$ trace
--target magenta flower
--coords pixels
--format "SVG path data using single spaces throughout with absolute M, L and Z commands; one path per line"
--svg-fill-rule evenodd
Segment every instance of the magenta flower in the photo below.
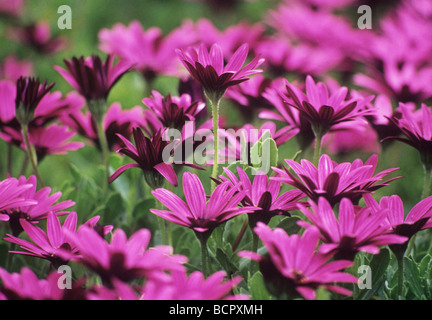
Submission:
M 118 134 L 125 146 L 118 149 L 117 152 L 131 158 L 134 162 L 123 165 L 114 172 L 109 179 L 110 184 L 121 175 L 125 171 L 134 167 L 140 168 L 143 171 L 147 184 L 154 189 L 159 187 L 163 184 L 165 179 L 170 183 L 176 187 L 178 183 L 177 176 L 172 164 L 164 161 L 163 156 L 164 150 L 170 142 L 163 139 L 163 130 L 158 131 L 151 139 L 145 136 L 140 128 L 133 128 L 133 135 L 135 142 L 136 148 L 132 143 L 122 136 Z M 191 166 L 201 169 L 201 167 L 186 162 L 182 162 L 183 165 Z
M 142 108 L 138 106 L 125 110 L 122 107 L 119 103 L 115 102 L 108 107 L 103 119 L 103 127 L 110 150 L 115 149 L 115 146 L 121 141 L 117 134 L 119 134 L 128 139 L 132 136 L 133 127 L 144 126 L 144 114 Z M 79 109 L 84 106 L 85 102 L 81 96 L 72 95 L 67 98 L 77 104 L 78 108 L 62 115 L 60 119 L 61 122 L 71 128 L 81 136 L 89 140 L 98 148 L 101 149 L 96 120 L 95 119 L 90 112 L 85 112 Z
M 237 206 L 244 197 L 244 192 L 239 190 L 239 185 L 233 187 L 231 182 L 225 182 L 216 187 L 208 200 L 203 186 L 197 175 L 186 171 L 183 175 L 183 189 L 186 201 L 184 201 L 178 196 L 172 192 L 161 188 L 152 191 L 153 196 L 168 208 L 168 210 L 162 210 L 150 209 L 151 212 L 169 221 L 192 229 L 197 233 L 202 233 L 209 236 L 218 225 L 241 214 L 250 212 L 257 209 L 249 206 L 239 207 Z
M 34 185 L 26 183 L 28 184 L 20 183 L 19 179 L 13 178 L 8 178 L 0 182 L 0 221 L 8 221 L 9 219 L 8 211 L 21 206 L 28 206 L 38 204 L 34 199 L 26 199 L 23 195 L 27 190 L 32 188 Z
M 159 246 L 148 248 L 151 236 L 149 230 L 145 229 L 141 229 L 137 231 L 127 239 L 125 232 L 120 229 L 114 230 L 110 243 L 100 236 L 96 231 L 91 228 L 83 226 L 75 233 L 67 232 L 71 242 L 79 254 L 71 255 L 71 259 L 80 263 L 96 273 L 100 276 L 104 284 L 112 286 L 112 279 L 116 279 L 127 282 L 143 276 L 147 279 L 156 279 L 163 281 L 169 276 L 166 272 L 177 270 L 183 270 L 183 265 L 188 259 L 184 256 L 172 254 L 172 248 L 167 246 Z
M 30 47 L 39 53 L 49 55 L 56 53 L 65 48 L 66 44 L 66 38 L 61 36 L 56 37 L 52 36 L 49 22 L 45 21 L 40 21 L 40 22 L 28 24 L 23 27 L 11 28 L 8 31 L 7 35 L 10 40 L 19 42 L 25 45 Z
M 152 27 L 145 30 L 139 21 L 132 21 L 128 26 L 118 23 L 114 25 L 112 29 L 102 29 L 99 33 L 100 49 L 105 52 L 118 57 L 134 66 L 133 68 L 139 72 L 150 84 L 158 75 L 179 76 L 179 62 L 175 53 L 175 49 L 191 45 L 193 41 L 190 40 L 190 32 L 185 32 L 181 29 L 176 29 L 166 36 L 162 35 L 162 30 L 156 27 Z
M 389 119 L 397 126 L 400 136 L 391 136 L 386 139 L 397 140 L 407 144 L 418 150 L 422 161 L 428 171 L 426 174 L 430 174 L 432 166 L 432 109 L 424 104 L 423 103 L 420 110 L 411 109 L 408 104 L 403 104 L 401 103 L 398 110 L 401 114 L 396 114 Z
M 315 299 L 316 295 L 316 289 L 321 288 L 341 294 L 351 296 L 351 291 L 334 284 L 336 283 L 357 283 L 357 278 L 350 274 L 340 271 L 353 265 L 351 261 L 342 260 L 336 261 L 330 261 L 332 255 L 315 252 L 319 241 L 319 234 L 316 229 L 312 228 L 307 230 L 302 236 L 295 234 L 289 236 L 283 229 L 277 228 L 273 230 L 263 223 L 258 223 L 254 230 L 264 244 L 268 252 L 262 256 L 256 253 L 243 251 L 239 253 L 240 256 L 259 261 L 260 269 L 264 277 L 267 286 L 270 291 L 277 296 L 288 298 L 295 298 L 299 296 L 309 300 Z
M 159 128 L 166 127 L 181 130 L 184 126 L 186 121 L 194 121 L 197 115 L 206 108 L 206 103 L 201 101 L 192 101 L 191 96 L 187 94 L 183 94 L 178 97 L 168 94 L 165 98 L 158 92 L 154 90 L 151 97 L 143 99 L 143 103 L 150 109 L 145 111 L 145 116 L 146 122 L 151 122 L 147 125 L 152 128 Z
M 9 273 L 4 269 L 0 267 L 0 279 L 2 283 L 0 286 L 0 300 L 64 300 L 71 290 L 64 290 L 59 287 L 58 282 L 60 280 L 61 274 L 56 271 L 51 272 L 46 279 L 39 279 L 29 267 L 23 267 L 20 271 L 20 273 Z
M 307 76 L 306 81 L 306 95 L 287 81 L 286 82 L 286 98 L 289 105 L 296 109 L 309 121 L 316 136 L 322 136 L 336 125 L 357 119 L 369 112 L 367 109 L 362 110 L 364 103 L 353 99 L 347 99 L 348 89 L 345 87 L 341 87 L 336 90 L 330 95 L 327 86 L 321 82 L 315 83 L 311 76 Z
M 228 87 L 233 86 L 248 80 L 248 76 L 261 72 L 261 70 L 255 69 L 264 62 L 259 56 L 255 57 L 250 63 L 243 67 L 243 65 L 247 57 L 249 48 L 247 44 L 244 44 L 237 49 L 225 66 L 223 54 L 221 47 L 217 44 L 212 45 L 209 52 L 203 44 L 197 49 L 190 47 L 186 50 L 177 49 L 176 52 L 188 71 L 203 87 L 207 95 L 212 97 L 212 101 L 216 102 L 222 97 Z
M 22 218 L 19 221 L 23 230 L 28 236 L 32 242 L 7 234 L 4 240 L 19 245 L 24 251 L 10 251 L 8 252 L 32 256 L 48 260 L 52 263 L 55 267 L 66 263 L 79 253 L 77 249 L 70 239 L 71 234 L 76 233 L 77 223 L 77 216 L 76 212 L 69 213 L 63 224 L 61 224 L 57 215 L 53 212 L 48 212 L 46 232 L 39 227 Z M 96 227 L 100 216 L 95 216 L 80 227 L 87 227 L 91 228 Z M 104 226 L 102 232 L 103 237 L 113 228 L 110 226 Z
M 279 130 L 278 131 L 275 123 L 269 121 L 262 124 L 261 128 L 256 128 L 250 124 L 246 124 L 236 130 L 228 129 L 226 130 L 222 129 L 219 135 L 220 143 L 226 148 L 222 148 L 219 152 L 219 163 L 232 163 L 238 161 L 243 164 L 253 165 L 251 158 L 251 151 L 254 145 L 261 139 L 265 140 L 269 138 L 273 139 L 278 147 L 289 140 L 297 134 L 298 130 L 294 129 L 290 129 L 286 127 Z M 210 160 L 205 164 L 212 164 L 214 160 Z M 213 150 L 208 152 L 209 154 L 214 153 Z
M 407 241 L 407 237 L 403 236 L 395 235 L 389 227 L 384 224 L 384 220 L 388 217 L 388 213 L 386 209 L 372 214 L 370 208 L 355 207 L 350 200 L 345 197 L 341 200 L 337 217 L 330 204 L 324 197 L 320 197 L 317 203 L 309 201 L 312 211 L 301 205 L 299 207 L 312 224 L 302 220 L 298 223 L 306 229 L 314 227 L 319 229 L 321 240 L 325 243 L 320 246 L 320 251 L 324 254 L 333 253 L 336 259 L 354 260 L 356 253 L 360 251 L 376 254 L 380 251 L 379 247 L 387 245 L 400 244 Z
M 29 140 L 35 150 L 38 163 L 41 161 L 48 155 L 62 155 L 67 154 L 68 151 L 75 151 L 85 146 L 84 143 L 79 141 L 71 141 L 71 139 L 75 137 L 76 133 L 65 126 L 60 126 L 55 123 L 48 126 L 40 126 L 30 127 L 29 132 Z M 0 137 L 7 142 L 18 146 L 24 150 L 26 150 L 26 148 L 22 134 L 19 130 L 19 128 L 14 128 L 5 126 L 3 129 L 4 132 L 0 133 Z
M 64 60 L 67 70 L 55 65 L 54 67 L 72 87 L 84 97 L 88 102 L 96 100 L 106 100 L 112 88 L 121 78 L 124 74 L 130 71 L 131 66 L 129 62 L 123 60 L 114 65 L 112 56 L 108 55 L 105 61 L 102 61 L 100 57 L 96 55 L 92 55 L 91 57 L 85 58 L 82 56 L 78 58 L 74 57 L 70 60 L 66 59 Z
M 302 159 L 300 164 L 292 160 L 284 160 L 295 173 L 298 177 L 297 179 L 285 166 L 283 169 L 273 168 L 279 175 L 273 178 L 293 186 L 304 192 L 311 200 L 317 202 L 320 197 L 324 197 L 332 206 L 340 202 L 342 198 L 349 198 L 353 203 L 357 204 L 363 194 L 372 192 L 387 185 L 390 182 L 401 177 L 397 177 L 381 182 L 384 177 L 398 168 L 387 169 L 374 175 L 378 158 L 376 154 L 372 155 L 364 164 L 361 159 L 357 159 L 350 163 L 347 162 L 339 164 L 331 160 L 329 156 L 325 154 L 320 157 L 318 166 L 316 167 L 306 159 Z
M 225 279 L 226 275 L 224 271 L 219 271 L 211 275 L 206 280 L 200 271 L 195 271 L 188 275 L 185 270 L 174 270 L 165 281 L 151 279 L 147 279 L 145 284 L 141 287 L 135 288 L 127 284 L 116 279 L 112 279 L 112 288 L 104 286 L 95 286 L 92 290 L 88 292 L 87 297 L 90 300 L 235 300 L 245 300 L 249 297 L 245 295 L 232 295 L 231 292 L 239 283 L 242 279 L 238 276 L 228 280 Z
M 29 222 L 36 222 L 40 220 L 48 218 L 48 213 L 55 213 L 55 215 L 62 215 L 70 213 L 64 210 L 73 206 L 76 203 L 70 200 L 58 202 L 62 194 L 61 192 L 56 192 L 50 195 L 51 189 L 50 187 L 45 187 L 37 191 L 37 178 L 33 175 L 28 178 L 28 179 L 24 176 L 19 177 L 18 181 L 19 185 L 26 188 L 21 195 L 23 198 L 28 199 L 29 204 L 16 205 L 7 209 L 2 209 L 10 225 L 13 235 L 18 236 L 23 230 L 19 221 L 23 219 Z
M 24 251 L 9 251 L 9 252 L 37 257 L 48 260 L 55 266 L 66 264 L 68 260 L 64 259 L 64 255 L 58 252 L 65 251 L 69 251 L 73 254 L 77 254 L 77 250 L 71 245 L 67 238 L 65 230 L 70 230 L 71 232 L 75 232 L 77 224 L 77 216 L 75 212 L 70 213 L 65 220 L 62 227 L 58 217 L 52 212 L 48 212 L 46 232 L 39 227 L 22 218 L 19 221 L 23 230 L 28 236 L 32 242 L 7 234 L 4 240 L 19 245 Z
M 247 299 L 247 295 L 232 295 L 232 291 L 243 279 L 239 276 L 226 280 L 226 273 L 223 271 L 219 271 L 206 278 L 200 271 L 194 271 L 189 275 L 184 271 L 175 271 L 171 273 L 171 278 L 168 282 L 149 281 L 144 285 L 142 297 L 145 300 L 234 300 Z
M 272 180 L 263 172 L 258 172 L 254 177 L 252 181 L 242 168 L 237 167 L 238 177 L 227 168 L 223 168 L 227 177 L 220 175 L 221 182 L 230 182 L 231 186 L 235 187 L 240 184 L 240 189 L 245 195 L 241 202 L 243 206 L 257 207 L 255 211 L 248 213 L 250 229 L 254 229 L 258 221 L 267 224 L 273 216 L 280 215 L 286 215 L 290 216 L 290 211 L 297 210 L 297 205 L 300 199 L 304 197 L 304 193 L 299 190 L 290 190 L 280 194 L 281 182 Z
M 28 78 L 20 77 L 17 81 L 15 104 L 16 117 L 21 124 L 28 124 L 34 117 L 36 108 L 44 96 L 51 90 L 54 85 L 54 83 L 48 85 L 46 81 L 44 83 L 40 83 L 39 79 L 33 78 Z
M 25 60 L 20 60 L 13 54 L 6 56 L 3 62 L 0 66 L 0 79 L 4 79 L 14 81 L 18 80 L 21 76 L 30 77 L 33 73 L 33 65 L 31 61 Z
M 20 17 L 21 13 L 22 13 L 25 2 L 25 0 L 16 0 L 12 1 L 6 0 L 0 0 L 0 14 L 2 14 L 16 18 Z
M 404 212 L 404 208 L 402 200 L 399 196 L 395 195 L 382 197 L 379 203 L 369 194 L 365 194 L 364 197 L 366 204 L 371 210 L 372 214 L 382 211 L 387 209 L 388 215 L 384 222 L 385 225 L 393 230 L 394 234 L 406 237 L 409 239 L 421 230 L 432 228 L 432 197 L 429 197 L 418 202 L 409 212 L 405 217 Z M 406 241 L 405 247 L 406 249 L 407 242 Z

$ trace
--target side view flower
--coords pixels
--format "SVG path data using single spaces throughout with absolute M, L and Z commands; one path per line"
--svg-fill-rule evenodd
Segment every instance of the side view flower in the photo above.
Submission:
M 295 234 L 289 236 L 284 230 L 277 228 L 273 230 L 263 223 L 258 223 L 254 230 L 264 244 L 267 250 L 266 254 L 262 255 L 245 251 L 240 252 L 239 256 L 259 261 L 260 269 L 263 275 L 269 290 L 279 297 L 291 298 L 302 297 L 309 300 L 316 299 L 316 290 L 321 287 L 327 290 L 348 296 L 352 294 L 351 291 L 335 284 L 336 283 L 357 283 L 357 278 L 350 274 L 343 272 L 343 270 L 353 265 L 351 261 L 346 260 L 330 261 L 331 255 L 315 252 L 319 242 L 319 234 L 317 230 L 312 228 L 306 231 L 302 236 Z

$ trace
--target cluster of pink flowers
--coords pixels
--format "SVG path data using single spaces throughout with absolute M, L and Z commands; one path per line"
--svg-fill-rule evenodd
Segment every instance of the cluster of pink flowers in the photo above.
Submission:
M 378 255 L 385 246 L 396 256 L 403 279 L 404 255 L 418 232 L 432 228 L 432 198 L 430 190 L 432 170 L 432 69 L 431 14 L 423 11 L 419 1 L 402 0 L 384 14 L 371 30 L 354 28 L 349 16 L 339 12 L 358 3 L 353 0 L 284 0 L 263 15 L 262 21 L 252 24 L 244 21 L 224 29 L 217 28 L 209 19 L 186 20 L 166 35 L 156 26 L 145 28 L 137 19 L 126 25 L 118 23 L 99 32 L 99 47 L 106 55 L 63 57 L 64 66 L 52 65 L 60 80 L 70 85 L 70 93 L 53 91 L 54 84 L 35 77 L 32 62 L 10 55 L 0 62 L 0 138 L 12 155 L 13 148 L 26 152 L 35 174 L 13 176 L 13 160 L 8 156 L 0 185 L 0 224 L 7 230 L 3 239 L 10 247 L 7 266 L 0 266 L 0 299 L 179 300 L 206 299 L 249 299 L 247 272 L 220 269 L 234 262 L 219 263 L 220 258 L 246 262 L 251 273 L 260 272 L 270 295 L 282 299 L 316 299 L 318 289 L 342 296 L 351 296 L 358 277 L 350 268 L 361 254 Z M 104 223 L 103 211 L 82 222 L 82 212 L 74 211 L 75 201 L 63 199 L 63 192 L 45 185 L 37 165 L 48 157 L 80 152 L 86 145 L 101 154 L 106 169 L 102 189 L 106 201 L 113 190 L 139 188 L 128 173 L 136 173 L 144 183 L 145 198 L 154 201 L 146 214 L 160 223 L 157 232 L 138 225 L 128 228 Z M 381 168 L 380 161 L 391 143 L 402 147 L 401 141 L 418 151 L 419 161 L 425 168 L 423 193 L 413 204 L 394 194 L 379 196 L 405 174 L 393 176 L 400 168 Z M 27 25 L 11 24 L 8 37 L 34 49 L 41 55 L 59 54 L 65 43 L 63 39 L 51 36 L 49 27 L 43 21 Z M 27 265 L 16 271 L 11 266 L 16 255 L 42 259 L 52 268 L 78 265 L 86 272 L 67 289 L 60 288 L 61 274 L 55 271 L 40 276 Z M 141 98 L 143 104 L 128 108 L 109 100 L 111 91 L 128 73 L 137 73 L 145 83 L 147 93 Z M 172 225 L 185 232 L 191 231 L 201 247 L 201 265 L 194 270 L 195 257 L 177 253 L 170 233 Z M 0 14 L 20 22 L 25 1 L 0 1 Z M 178 79 L 178 92 L 163 93 L 154 88 L 155 80 L 162 76 Z M 226 225 L 237 220 L 245 221 L 234 242 L 221 236 Z M 214 149 L 206 151 L 213 157 L 204 164 L 195 163 L 190 155 L 214 142 Z M 218 129 L 229 129 L 232 109 L 245 121 L 235 124 L 242 136 Z M 296 216 L 296 232 L 291 234 L 271 221 L 283 221 Z M 255 163 L 257 157 L 270 159 L 265 171 Z M 181 133 L 172 141 L 165 138 L 171 128 Z M 206 140 L 196 139 L 200 130 L 211 131 Z M 235 10 L 238 1 L 224 1 L 223 5 Z M 168 158 L 179 151 L 183 157 L 170 162 Z M 299 150 L 291 159 L 283 150 Z M 209 249 L 209 241 L 217 242 L 215 253 Z M 252 246 L 243 239 L 250 233 Z M 271 146 L 270 151 L 263 151 L 266 143 Z M 193 132 L 186 126 L 193 121 Z

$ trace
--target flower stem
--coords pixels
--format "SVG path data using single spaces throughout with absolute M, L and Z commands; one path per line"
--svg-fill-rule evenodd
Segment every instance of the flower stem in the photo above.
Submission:
M 238 234 L 232 247 L 232 251 L 235 252 L 239 245 L 247 229 L 248 225 L 248 219 L 245 219 L 241 228 L 240 232 Z
M 213 130 L 214 138 L 214 160 L 212 172 L 212 177 L 217 178 L 218 174 L 219 150 L 218 128 L 219 120 L 219 115 L 220 99 L 210 99 L 209 98 L 212 109 Z M 216 184 L 213 180 L 211 189 L 212 193 L 216 187 Z M 214 100 L 216 100 L 216 104 L 215 102 Z
M 316 139 L 314 153 L 313 158 L 313 162 L 315 166 L 318 166 L 319 159 L 321 154 L 322 143 L 322 139 L 323 135 L 322 133 L 318 131 L 314 131 L 315 133 L 315 137 Z
M 159 227 L 161 234 L 161 240 L 163 245 L 165 245 L 167 242 L 167 237 L 166 226 L 167 228 L 166 220 L 160 217 L 157 217 L 158 223 L 159 223 Z M 157 209 L 162 210 L 163 210 L 163 205 L 160 201 L 156 201 L 157 203 Z
M 258 236 L 255 232 L 252 232 L 252 252 L 256 253 L 258 250 L 259 237 Z M 253 275 L 255 271 L 255 269 L 257 265 L 256 261 L 251 260 L 250 267 L 250 271 L 251 275 Z
M 404 263 L 403 258 L 404 260 L 404 255 L 399 255 L 397 256 L 398 270 L 398 291 L 397 289 L 398 297 L 399 300 L 402 295 L 403 291 L 404 275 Z
M 101 120 L 102 121 L 97 121 L 97 131 L 99 139 L 100 146 L 102 151 L 102 159 L 105 170 L 106 180 L 105 178 L 104 185 L 104 190 L 106 190 L 108 184 L 109 174 L 109 151 L 108 144 L 105 131 L 103 125 L 103 121 Z
M 427 167 L 429 166 L 424 165 L 424 178 L 423 191 L 421 197 L 421 199 L 424 199 L 430 195 L 431 179 L 431 177 L 432 173 L 430 168 Z
M 27 124 L 23 124 L 22 127 L 22 133 L 24 141 L 26 147 L 26 151 L 36 177 L 40 186 L 44 188 L 45 185 L 41 177 L 37 167 L 37 158 L 32 145 L 31 144 L 29 139 L 28 126 Z
M 201 244 L 201 256 L 202 272 L 205 278 L 206 277 L 208 276 L 207 263 L 208 265 L 208 254 L 207 241 L 205 240 L 200 240 Z

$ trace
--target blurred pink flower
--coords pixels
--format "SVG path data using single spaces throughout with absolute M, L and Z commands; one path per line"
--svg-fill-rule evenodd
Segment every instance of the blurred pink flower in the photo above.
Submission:
M 102 51 L 120 58 L 132 65 L 134 69 L 141 73 L 147 81 L 153 81 L 156 76 L 160 75 L 179 76 L 180 65 L 175 53 L 175 49 L 184 47 L 192 44 L 195 40 L 189 40 L 190 33 L 181 28 L 176 29 L 166 36 L 162 35 L 162 30 L 157 27 L 152 27 L 145 30 L 139 21 L 133 21 L 127 26 L 119 23 L 115 24 L 111 30 L 104 28 L 99 32 L 100 48 Z
M 0 0 L 0 14 L 4 14 L 8 16 L 15 17 L 17 18 L 20 17 L 23 11 L 25 0 Z
M 0 221 L 8 221 L 9 219 L 8 211 L 21 206 L 28 206 L 38 204 L 34 199 L 26 199 L 23 195 L 27 190 L 32 188 L 34 186 L 31 184 L 26 184 L 20 183 L 19 179 L 13 178 L 7 178 L 7 179 L 0 181 Z
M 120 134 L 128 139 L 132 136 L 132 128 L 144 125 L 144 114 L 142 108 L 139 106 L 124 110 L 119 102 L 113 102 L 108 108 L 104 116 L 103 125 L 107 140 L 110 149 L 115 149 L 117 144 L 121 141 L 117 134 Z M 71 92 L 65 99 L 75 106 L 68 112 L 64 112 L 61 116 L 59 120 L 74 131 L 81 136 L 90 140 L 95 145 L 100 149 L 100 142 L 97 130 L 97 124 L 95 118 L 88 112 L 81 110 L 85 105 L 85 99 L 74 92 Z
M 19 60 L 14 54 L 10 54 L 5 58 L 0 66 L 0 79 L 10 80 L 15 82 L 17 80 L 22 76 L 26 77 L 30 77 L 33 73 L 33 63 L 28 60 Z
M 31 185 L 31 187 L 25 190 L 21 195 L 24 198 L 28 200 L 28 204 L 24 203 L 21 205 L 17 205 L 5 210 L 2 210 L 7 217 L 13 235 L 18 236 L 21 232 L 23 230 L 20 223 L 20 218 L 30 222 L 35 222 L 47 218 L 49 212 L 55 213 L 57 215 L 62 215 L 70 213 L 64 210 L 75 205 L 75 201 L 68 200 L 57 202 L 63 194 L 60 192 L 56 192 L 50 195 L 51 189 L 50 187 L 44 187 L 41 189 L 37 190 L 37 178 L 33 175 L 27 179 L 25 176 L 20 176 L 18 180 L 20 186 L 26 186 Z
M 226 281 L 226 273 L 223 271 L 219 271 L 211 275 L 205 279 L 203 275 L 200 271 L 195 271 L 188 275 L 185 270 L 173 270 L 168 278 L 164 281 L 148 279 L 142 287 L 135 288 L 127 284 L 116 279 L 113 279 L 113 288 L 109 288 L 105 286 L 97 286 L 87 294 L 88 300 L 228 300 L 239 299 L 245 300 L 249 297 L 245 295 L 232 295 L 231 292 L 239 283 L 242 279 L 238 276 Z
M 51 28 L 49 22 L 45 21 L 38 21 L 40 22 L 30 24 L 23 27 L 14 27 L 9 28 L 7 35 L 10 40 L 22 42 L 21 43 L 30 47 L 40 53 L 48 55 L 54 54 L 58 52 L 66 47 L 66 38 L 62 36 L 53 37 L 51 33 Z
M 179 255 L 174 255 L 171 247 L 163 246 L 148 247 L 151 238 L 150 231 L 146 229 L 141 229 L 137 231 L 128 238 L 122 229 L 115 229 L 109 243 L 91 228 L 83 226 L 75 233 L 69 232 L 67 233 L 73 246 L 77 249 L 78 254 L 70 256 L 72 259 L 88 268 L 100 276 L 104 284 L 111 285 L 113 279 L 117 279 L 126 282 L 142 277 L 164 281 L 170 276 L 167 272 L 184 269 L 183 263 L 187 262 L 187 257 Z

